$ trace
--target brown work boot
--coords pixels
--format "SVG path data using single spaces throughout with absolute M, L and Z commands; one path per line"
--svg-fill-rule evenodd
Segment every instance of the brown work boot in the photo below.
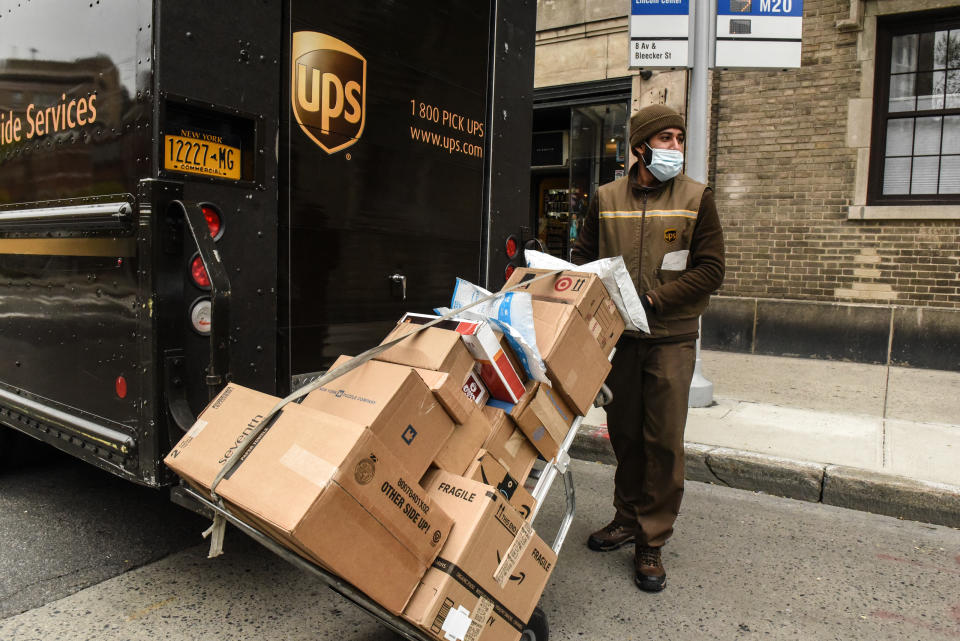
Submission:
M 635 552 L 635 581 L 639 589 L 650 592 L 657 592 L 664 589 L 666 582 L 665 571 L 661 559 L 661 548 L 642 545 L 637 545 Z
M 618 549 L 624 545 L 635 541 L 635 536 L 636 526 L 633 524 L 629 525 L 625 525 L 614 520 L 603 528 L 591 534 L 588 539 L 588 546 L 591 550 L 598 551 L 609 551 Z

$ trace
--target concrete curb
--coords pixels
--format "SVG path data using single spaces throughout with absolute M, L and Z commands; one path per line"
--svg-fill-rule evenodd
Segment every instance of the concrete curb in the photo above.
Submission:
M 762 492 L 778 496 L 952 527 L 960 529 L 960 487 L 921 481 L 849 467 L 793 460 L 750 452 L 693 443 L 685 443 L 686 475 L 687 480 L 726 485 L 733 488 Z M 582 426 L 573 443 L 570 454 L 575 458 L 612 464 L 616 462 L 605 428 Z

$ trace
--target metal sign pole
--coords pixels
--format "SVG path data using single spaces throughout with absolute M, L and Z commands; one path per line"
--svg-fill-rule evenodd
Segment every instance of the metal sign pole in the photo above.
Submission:
M 687 173 L 690 177 L 703 183 L 707 183 L 707 151 L 708 129 L 707 113 L 708 105 L 708 72 L 711 52 L 715 49 L 710 26 L 715 0 L 695 0 L 694 15 L 693 53 L 694 62 L 690 77 L 688 117 L 687 122 Z M 694 374 L 691 383 L 688 407 L 705 407 L 713 404 L 713 384 L 703 376 L 700 352 L 700 338 L 696 344 L 696 357 Z

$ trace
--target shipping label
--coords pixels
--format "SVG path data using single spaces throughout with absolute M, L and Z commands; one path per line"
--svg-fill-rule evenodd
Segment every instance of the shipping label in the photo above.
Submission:
M 501 560 L 493 576 L 494 580 L 502 587 L 506 586 L 507 581 L 511 578 L 511 574 L 524 553 L 532 538 L 533 532 L 532 526 L 524 520 L 518 529 L 513 541 L 504 556 Z M 502 508 L 498 515 L 498 520 L 502 521 L 500 512 L 503 512 Z
M 448 575 L 469 592 L 482 599 L 486 599 L 491 602 L 494 613 L 513 628 L 519 632 L 523 631 L 525 623 L 491 594 L 485 590 L 473 579 L 457 565 L 441 557 L 437 557 L 433 563 L 432 567 Z M 441 613 L 452 606 L 452 602 L 447 598 L 440 609 Z
M 476 606 L 471 615 L 472 621 L 464 637 L 464 641 L 477 641 L 493 611 L 493 604 L 491 600 L 480 597 Z

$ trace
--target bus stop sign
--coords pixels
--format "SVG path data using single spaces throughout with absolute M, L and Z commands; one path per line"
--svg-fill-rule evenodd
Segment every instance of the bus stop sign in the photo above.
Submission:
M 666 69 L 685 68 L 692 65 L 692 40 L 689 36 L 691 31 L 690 0 L 631 0 L 630 31 L 630 52 L 629 67 L 633 69 L 644 69 L 659 68 Z
M 739 68 L 744 69 L 778 69 L 799 68 L 801 64 L 802 0 L 717 0 L 716 47 L 715 67 L 721 69 Z

